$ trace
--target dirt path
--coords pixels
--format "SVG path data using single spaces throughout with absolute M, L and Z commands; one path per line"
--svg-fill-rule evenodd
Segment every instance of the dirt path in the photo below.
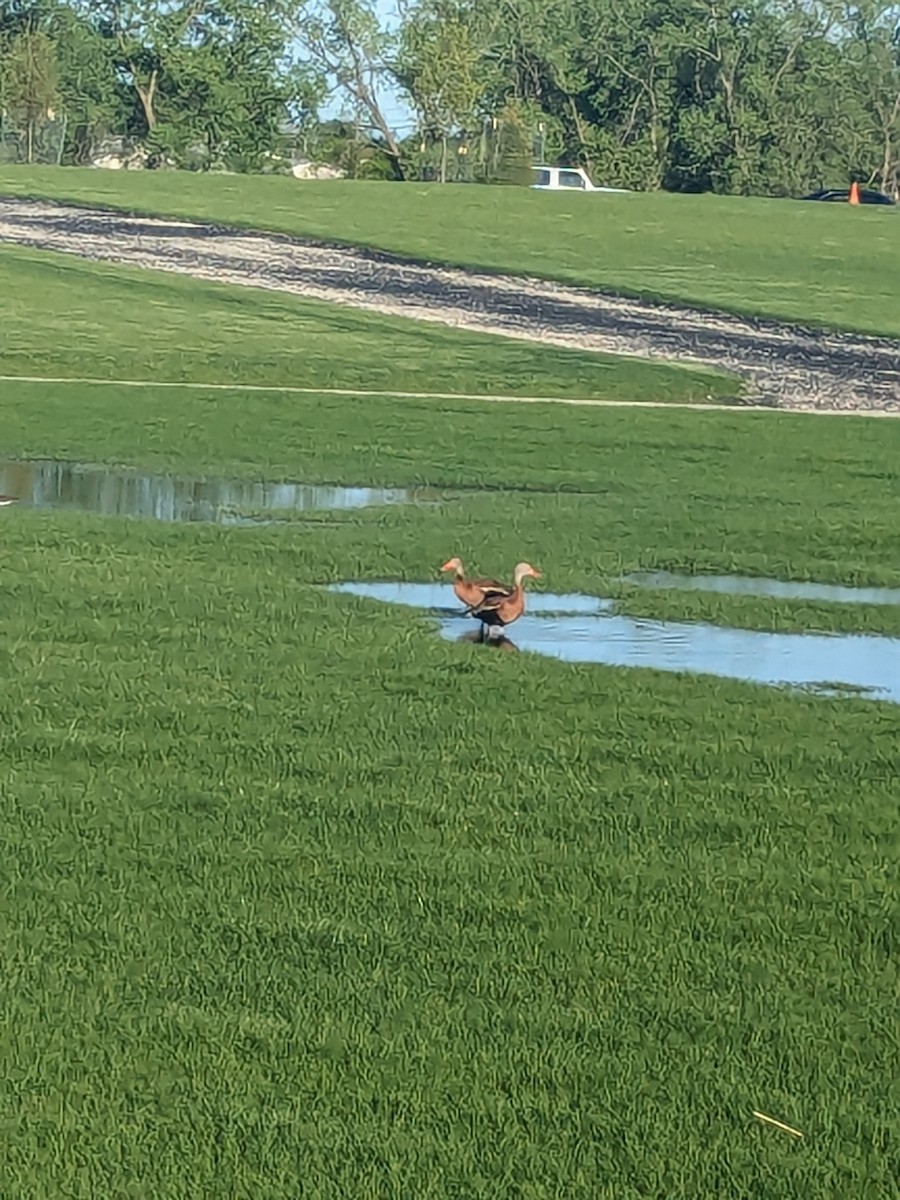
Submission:
M 596 291 L 519 278 L 409 263 L 373 252 L 312 244 L 279 235 L 249 232 L 184 221 L 139 217 L 48 202 L 0 198 L 0 241 L 76 254 L 82 257 L 175 272 L 220 282 L 260 287 L 379 312 L 539 342 L 735 371 L 746 383 L 748 401 L 794 409 L 900 412 L 900 341 L 810 330 L 796 326 L 621 298 Z

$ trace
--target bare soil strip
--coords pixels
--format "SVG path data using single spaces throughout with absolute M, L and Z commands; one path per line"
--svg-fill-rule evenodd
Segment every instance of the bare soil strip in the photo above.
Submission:
M 305 242 L 280 235 L 242 231 L 208 224 L 153 218 L 42 201 L 0 198 L 0 241 L 75 254 L 88 259 L 176 272 L 217 282 L 264 288 L 374 311 L 532 341 L 730 371 L 745 381 L 744 403 L 804 411 L 900 412 L 900 341 L 804 328 L 800 326 L 619 297 L 607 293 L 532 280 L 407 262 L 374 252 Z

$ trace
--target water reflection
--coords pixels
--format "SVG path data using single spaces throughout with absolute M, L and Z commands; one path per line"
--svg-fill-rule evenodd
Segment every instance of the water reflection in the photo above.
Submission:
M 681 622 L 670 622 L 628 617 L 613 611 L 613 601 L 594 597 L 528 594 L 528 611 L 509 631 L 517 648 L 568 661 L 711 675 L 773 686 L 785 686 L 835 695 L 851 692 L 900 703 L 900 639 L 856 634 L 781 634 Z M 426 610 L 440 618 L 440 635 L 446 639 L 476 641 L 478 637 L 447 584 L 343 583 L 330 590 Z
M 456 639 L 459 643 L 482 644 L 494 649 L 505 651 L 518 652 L 518 646 L 508 637 L 504 635 L 498 635 L 482 638 L 481 631 L 464 633 Z
M 273 521 L 273 517 L 317 509 L 350 509 L 373 505 L 396 504 L 425 499 L 425 490 L 325 486 L 140 473 L 119 467 L 41 460 L 0 463 L 0 492 L 8 499 L 32 507 L 144 518 L 170 522 L 210 522 L 226 525 L 250 525 Z
M 622 576 L 621 581 L 654 588 L 704 591 L 734 595 L 747 595 L 772 598 L 822 600 L 827 602 L 895 605 L 900 604 L 900 588 L 874 587 L 856 587 L 808 582 L 785 581 L 769 578 L 758 578 L 728 575 L 693 575 L 663 571 L 639 571 Z

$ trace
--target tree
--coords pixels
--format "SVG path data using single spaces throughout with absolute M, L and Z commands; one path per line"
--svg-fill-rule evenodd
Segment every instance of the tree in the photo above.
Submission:
M 60 4 L 55 7 L 51 25 L 56 47 L 61 105 L 67 116 L 65 154 L 66 162 L 90 163 L 96 145 L 112 131 L 123 128 L 129 112 L 116 78 L 116 61 L 111 44 L 67 5 Z
M 481 55 L 471 26 L 462 14 L 439 1 L 436 5 L 422 5 L 409 14 L 402 27 L 395 72 L 398 81 L 409 96 L 425 129 L 441 140 L 440 182 L 446 182 L 448 138 L 450 134 L 465 129 L 475 121 L 482 89 L 479 74 Z
M 123 124 L 124 114 L 115 74 L 115 64 L 107 43 L 74 8 L 60 0 L 0 0 L 0 60 L 10 49 L 14 38 L 23 33 L 42 33 L 53 43 L 58 85 L 58 106 L 65 118 L 65 142 L 63 153 L 65 161 L 89 161 L 91 148 L 97 138 L 109 130 Z
M 404 175 L 403 148 L 385 115 L 384 90 L 399 83 L 418 114 L 419 139 L 440 148 L 439 177 L 447 179 L 449 146 L 457 145 L 459 172 L 481 178 L 522 178 L 539 129 L 542 157 L 585 165 L 597 181 L 640 188 L 791 194 L 857 178 L 900 193 L 900 11 L 895 0 L 744 0 L 737 8 L 715 0 L 559 0 L 405 0 L 399 30 L 380 24 L 374 0 L 0 0 L 0 100 L 17 116 L 24 158 L 36 155 L 46 112 L 66 112 L 66 160 L 89 161 L 97 139 L 113 130 L 139 139 L 151 154 L 186 165 L 252 170 L 271 168 L 288 122 L 314 147 L 317 109 L 330 92 L 348 100 L 340 122 L 321 139 L 352 173 Z M 287 50 L 301 46 L 300 60 L 292 67 Z
M 4 106 L 24 125 L 26 163 L 33 164 L 36 134 L 40 124 L 52 118 L 59 103 L 58 70 L 54 43 L 46 33 L 36 30 L 26 30 L 11 39 L 2 61 L 2 93 Z
M 303 45 L 313 65 L 329 82 L 332 88 L 346 95 L 354 108 L 358 126 L 379 142 L 388 158 L 395 178 L 401 181 L 405 175 L 402 153 L 396 136 L 385 116 L 380 97 L 380 89 L 393 75 L 393 65 L 396 53 L 396 37 L 382 28 L 371 0 L 313 0 L 312 4 L 302 9 L 295 23 L 296 36 Z
M 562 159 L 581 162 L 606 182 L 635 187 L 793 194 L 852 171 L 862 178 L 879 178 L 887 190 L 899 184 L 900 109 L 898 8 L 887 0 L 744 0 L 738 8 L 713 0 L 591 0 L 506 0 L 493 6 L 460 0 L 453 12 L 473 30 L 483 59 L 476 72 L 483 85 L 479 105 L 494 114 L 507 102 L 539 125 Z
M 900 191 L 900 10 L 896 3 L 885 3 L 881 0 L 861 0 L 845 10 L 844 21 L 851 31 L 845 48 L 855 91 L 861 98 L 873 136 L 872 165 L 867 173 L 864 164 L 855 164 L 857 174 L 880 182 L 882 187 L 896 196 Z
M 131 99 L 131 113 L 127 125 L 156 156 L 194 165 L 226 164 L 257 168 L 278 141 L 280 125 L 288 114 L 290 76 L 282 70 L 286 39 L 286 10 L 278 0 L 80 0 L 83 11 L 112 48 L 117 78 Z
M 82 10 L 100 34 L 112 43 L 116 59 L 116 72 L 126 87 L 133 90 L 140 102 L 147 133 L 152 131 L 157 123 L 156 97 L 160 76 L 167 58 L 180 39 L 188 34 L 197 14 L 197 6 L 193 0 L 165 8 L 156 0 L 81 0 Z

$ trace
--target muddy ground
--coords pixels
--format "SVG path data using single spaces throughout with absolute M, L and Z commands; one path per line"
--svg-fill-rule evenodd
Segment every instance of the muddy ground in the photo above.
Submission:
M 808 329 L 798 326 L 621 297 L 595 290 L 410 262 L 379 253 L 172 219 L 156 219 L 61 204 L 0 197 L 0 241 L 77 254 L 85 258 L 172 271 L 210 280 L 266 288 L 369 310 L 552 344 L 728 370 L 744 380 L 743 401 L 786 408 L 900 412 L 900 341 Z

